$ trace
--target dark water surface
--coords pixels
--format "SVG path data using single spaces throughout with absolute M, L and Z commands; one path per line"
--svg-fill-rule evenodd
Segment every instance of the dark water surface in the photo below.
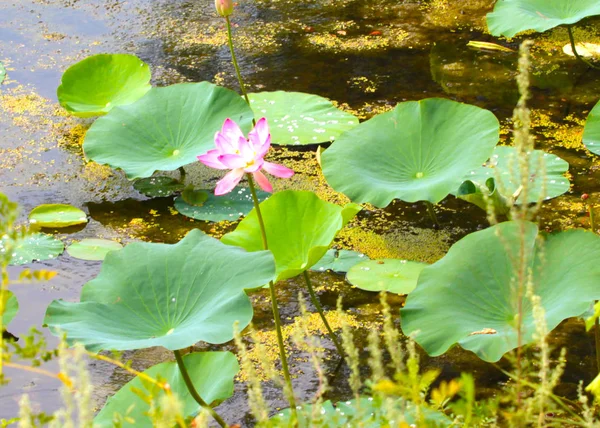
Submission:
M 0 59 L 8 67 L 8 78 L 0 92 L 0 190 L 21 205 L 23 220 L 30 209 L 41 203 L 69 203 L 86 209 L 91 219 L 86 228 L 56 234 L 67 243 L 85 237 L 175 242 L 194 226 L 218 236 L 233 226 L 198 222 L 170 212 L 171 199 L 145 200 L 120 173 L 84 163 L 77 140 L 89 122 L 68 117 L 57 107 L 55 92 L 65 67 L 94 53 L 123 52 L 136 54 L 152 66 L 154 85 L 207 80 L 237 89 L 224 37 L 224 23 L 214 15 L 212 1 L 152 0 L 0 0 Z M 282 89 L 314 93 L 331 98 L 365 118 L 403 101 L 442 96 L 493 110 L 503 124 L 505 142 L 510 140 L 509 119 L 518 96 L 514 82 L 517 54 L 474 50 L 465 46 L 469 40 L 496 41 L 483 31 L 482 18 L 491 7 L 491 1 L 455 1 L 449 10 L 420 1 L 241 1 L 233 18 L 241 66 L 251 91 Z M 585 191 L 594 201 L 599 190 L 600 167 L 597 160 L 583 149 L 579 141 L 582 121 L 600 94 L 600 73 L 587 70 L 558 49 L 565 35 L 559 31 L 537 38 L 531 103 L 538 146 L 569 160 L 572 191 L 545 204 L 539 219 L 544 229 L 553 230 L 588 224 L 580 197 Z M 360 214 L 364 235 L 346 236 L 345 243 L 373 257 L 387 256 L 434 262 L 457 239 L 487 225 L 483 211 L 449 196 L 438 208 L 442 229 L 434 230 L 423 205 L 394 202 L 388 209 Z M 82 285 L 97 274 L 100 263 L 77 260 L 64 253 L 58 259 L 37 264 L 58 272 L 57 277 L 46 283 L 13 286 L 22 307 L 9 329 L 17 336 L 26 333 L 31 325 L 40 326 L 46 306 L 54 299 L 77 300 Z M 569 319 L 551 335 L 554 346 L 568 346 L 569 362 L 560 392 L 571 395 L 578 380 L 590 380 L 594 372 L 593 338 L 585 333 L 582 322 Z M 377 295 L 353 289 L 338 274 L 314 274 L 313 278 L 322 288 L 321 297 L 327 308 L 334 308 L 338 293 L 361 326 L 356 334 L 363 339 L 369 327 L 380 320 Z M 17 415 L 17 402 L 22 392 L 29 392 L 37 410 L 54 411 L 60 404 L 57 381 L 11 370 L 12 383 L 0 389 L 0 417 L 8 418 Z M 442 378 L 452 378 L 464 370 L 474 373 L 481 393 L 489 395 L 506 381 L 498 370 L 456 347 L 442 357 L 423 359 L 426 366 L 442 368 Z M 131 377 L 104 364 L 90 363 L 98 406 Z M 306 400 L 317 390 L 317 379 L 300 351 L 293 357 L 297 391 Z M 218 409 L 229 423 L 250 423 L 242 384 L 237 384 L 235 396 Z M 311 171 L 306 152 L 283 151 L 280 158 L 308 165 L 297 174 L 294 184 L 327 192 Z M 289 323 L 298 312 L 297 294 L 304 286 L 296 279 L 279 286 L 284 319 Z M 140 371 L 170 356 L 159 349 L 126 353 Z M 256 296 L 256 327 L 267 331 L 273 328 L 265 293 Z M 213 185 L 215 176 L 195 164 L 187 169 L 193 182 Z M 347 398 L 344 372 L 335 381 L 331 400 Z M 274 409 L 285 405 L 278 389 L 267 386 L 265 392 Z M 500 43 L 517 50 L 517 40 Z M 402 299 L 394 298 L 394 308 L 400 307 Z M 14 267 L 10 273 L 17 275 L 21 268 Z

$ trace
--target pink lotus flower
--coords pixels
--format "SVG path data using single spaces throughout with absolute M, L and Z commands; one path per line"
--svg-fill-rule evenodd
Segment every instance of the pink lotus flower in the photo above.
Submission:
M 221 195 L 231 192 L 240 181 L 245 173 L 251 173 L 258 184 L 265 192 L 273 192 L 272 187 L 266 176 L 261 172 L 261 168 L 275 177 L 288 178 L 294 175 L 294 171 L 284 166 L 264 161 L 264 157 L 270 148 L 271 138 L 266 118 L 261 118 L 257 123 L 246 139 L 239 127 L 235 122 L 228 118 L 226 119 L 220 132 L 215 134 L 215 144 L 217 148 L 197 157 L 200 162 L 212 168 L 219 169 L 232 169 L 216 184 L 215 195 Z

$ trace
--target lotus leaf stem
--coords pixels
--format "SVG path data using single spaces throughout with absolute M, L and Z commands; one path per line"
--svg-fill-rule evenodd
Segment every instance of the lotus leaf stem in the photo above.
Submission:
M 273 281 L 269 281 L 269 287 L 273 316 L 276 327 L 277 337 L 281 362 L 285 382 L 289 392 L 288 400 L 290 404 L 293 417 L 296 420 L 296 406 L 291 379 L 288 366 L 281 324 L 281 320 L 276 297 L 275 287 Z M 261 231 L 261 236 L 264 250 L 268 250 L 268 244 L 265 227 L 258 198 L 256 192 L 255 186 L 251 173 L 246 174 L 248 182 Z
M 250 103 L 242 77 L 235 53 L 233 43 L 231 27 L 231 24 L 229 16 L 224 17 L 226 21 L 228 40 L 228 44 L 230 51 L 233 65 L 235 69 L 237 78 L 239 83 L 242 94 L 249 106 Z M 253 118 L 253 123 L 255 126 L 255 121 Z
M 181 374 L 189 392 L 196 402 L 201 406 L 208 411 L 221 427 L 227 428 L 229 425 L 217 414 L 215 410 L 206 403 L 201 397 L 195 388 L 187 370 L 180 351 L 178 350 L 173 350 Z
M 432 203 L 428 201 L 425 201 L 427 207 L 428 213 L 435 225 L 439 227 L 440 225 Z
M 180 183 L 185 184 L 186 172 L 183 166 L 178 168 L 180 175 L 180 180 L 179 178 Z
M 600 70 L 600 67 L 597 66 L 593 64 L 580 55 L 577 50 L 571 24 L 567 26 L 570 42 L 573 53 L 577 60 L 578 60 L 582 62 L 587 65 L 587 66 L 596 70 Z
M 313 304 L 316 308 L 327 330 L 329 335 L 335 346 L 340 356 L 343 360 L 344 356 L 344 352 L 342 347 L 328 321 L 323 311 L 322 306 L 318 297 L 312 285 L 308 272 L 304 271 L 304 276 L 307 287 Z

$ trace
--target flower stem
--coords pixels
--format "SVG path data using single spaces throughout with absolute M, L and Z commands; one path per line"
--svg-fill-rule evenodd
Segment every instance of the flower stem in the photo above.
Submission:
M 322 306 L 317 295 L 316 294 L 307 271 L 304 271 L 304 276 L 307 287 L 313 304 L 316 308 L 328 332 L 330 337 L 334 344 L 339 354 L 342 359 L 344 358 L 344 352 L 342 347 L 336 336 L 333 331 L 323 311 Z
M 288 399 L 294 419 L 296 419 L 296 406 L 291 378 L 289 371 L 282 330 L 281 325 L 281 320 L 275 292 L 275 287 L 273 281 L 269 281 L 269 286 L 270 294 L 273 316 L 276 327 L 277 337 L 281 362 L 282 367 L 287 390 L 288 388 Z M 265 227 L 253 179 L 251 173 L 246 174 L 253 201 L 260 227 L 262 240 L 264 249 L 268 251 L 268 244 Z
M 175 350 L 174 353 L 181 374 L 189 392 L 196 402 L 201 406 L 208 411 L 221 427 L 227 428 L 229 426 L 216 412 L 216 411 L 205 402 L 198 393 L 193 384 L 179 350 Z
M 572 25 L 568 25 L 567 27 L 572 51 L 577 60 L 581 61 L 589 67 L 600 71 L 600 67 L 596 66 L 584 58 L 578 53 L 572 29 Z
M 235 69 L 241 92 L 247 103 L 250 104 L 250 103 L 243 80 L 241 75 L 240 70 L 235 53 L 233 43 L 231 27 L 231 23 L 229 17 L 230 16 L 225 16 L 226 21 L 228 40 L 228 44 L 230 51 L 233 65 Z M 253 122 L 255 125 L 254 120 L 253 118 Z

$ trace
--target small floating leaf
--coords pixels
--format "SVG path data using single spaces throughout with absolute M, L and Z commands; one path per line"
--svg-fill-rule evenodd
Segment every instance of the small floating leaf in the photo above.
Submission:
M 62 241 L 56 239 L 51 235 L 40 233 L 34 233 L 19 239 L 12 244 L 12 255 L 10 265 L 20 265 L 36 261 L 46 260 L 54 258 L 63 252 L 64 248 Z M 6 240 L 0 240 L 0 252 L 6 251 Z
M 74 225 L 82 224 L 88 221 L 85 212 L 71 205 L 65 204 L 42 204 L 33 209 L 29 215 L 29 220 L 31 224 L 39 227 L 56 228 L 62 228 Z
M 150 197 L 166 197 L 171 195 L 184 189 L 184 185 L 177 180 L 170 177 L 158 176 L 160 177 L 150 177 L 136 180 L 133 186 L 138 192 Z
M 381 260 L 368 260 L 355 265 L 349 270 L 346 277 L 349 282 L 356 287 L 364 290 L 377 292 L 382 291 L 386 291 L 398 294 L 408 294 L 414 290 L 417 284 L 418 277 L 427 264 L 418 262 L 395 259 L 383 259 Z
M 362 262 L 369 259 L 363 254 L 358 252 L 347 250 L 340 250 L 330 249 L 325 254 L 311 269 L 313 271 L 325 271 L 330 270 L 334 272 L 343 273 L 348 272 L 348 270 L 358 263 Z
M 0 84 L 2 84 L 7 74 L 6 69 L 2 62 L 0 62 Z
M 179 213 L 185 216 L 199 220 L 216 222 L 225 220 L 234 221 L 249 213 L 254 207 L 251 194 L 248 188 L 240 187 L 225 195 L 219 196 L 215 196 L 212 190 L 205 190 L 206 199 L 201 206 L 195 206 L 188 203 L 181 196 L 176 198 L 174 206 Z M 261 191 L 257 191 L 258 201 L 265 201 L 271 194 Z
M 236 358 L 231 352 L 196 352 L 182 356 L 196 390 L 204 401 L 209 404 L 215 405 L 233 395 L 234 385 L 234 378 L 239 371 L 239 366 Z M 126 384 L 113 396 L 109 398 L 103 408 L 94 419 L 94 426 L 101 428 L 114 428 L 114 415 L 124 416 L 124 427 L 132 427 L 151 428 L 155 426 L 148 414 L 150 407 L 148 402 L 144 398 L 151 396 L 156 404 L 165 393 L 159 386 L 144 380 L 140 375 Z M 165 362 L 156 365 L 144 371 L 144 375 L 154 379 L 159 379 L 168 384 L 172 393 L 176 395 L 181 402 L 183 415 L 193 417 L 197 415 L 199 406 L 189 392 L 175 362 Z
M 120 250 L 123 246 L 119 243 L 111 240 L 90 238 L 91 239 L 84 239 L 78 242 L 71 244 L 66 250 L 69 255 L 76 258 L 95 261 L 103 260 L 110 251 Z
M 60 103 L 64 108 L 75 116 L 84 117 L 103 115 L 109 112 L 114 107 L 132 103 L 139 99 L 151 89 L 150 81 L 151 75 L 148 65 L 135 56 L 126 54 L 98 54 L 87 58 L 69 67 L 63 75 L 61 83 L 56 92 Z
M 250 104 L 257 120 L 265 116 L 268 120 L 273 144 L 282 145 L 301 145 L 323 143 L 333 141 L 342 133 L 357 126 L 359 122 L 357 118 L 351 114 L 338 109 L 327 99 L 316 95 L 296 92 L 276 91 L 249 94 Z
M 182 192 L 181 197 L 186 204 L 196 207 L 202 207 L 207 200 L 209 196 L 209 192 L 204 190 L 196 190 L 192 187 L 194 186 L 190 186 Z
M 469 41 L 467 44 L 468 47 L 479 50 L 490 51 L 497 51 L 511 53 L 515 52 L 514 50 L 504 46 L 499 45 L 494 43 L 478 41 Z
M 17 299 L 13 292 L 8 290 L 3 293 L 4 307 L 4 312 L 2 315 L 2 323 L 4 330 L 7 327 L 16 315 L 19 309 L 19 304 Z

